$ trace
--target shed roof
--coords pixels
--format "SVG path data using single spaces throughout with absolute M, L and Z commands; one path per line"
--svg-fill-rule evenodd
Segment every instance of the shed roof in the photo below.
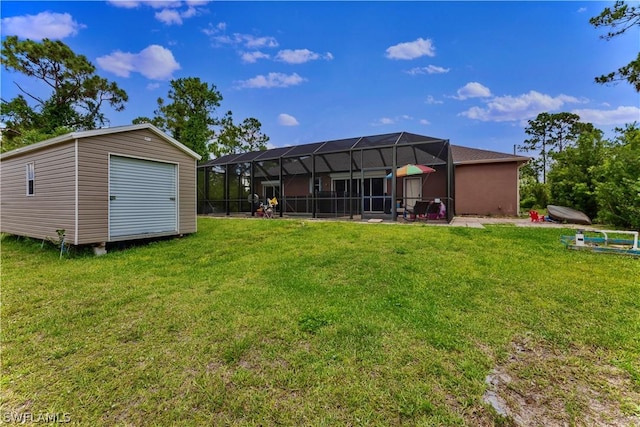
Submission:
M 147 123 L 137 124 L 113 127 L 85 131 L 73 132 L 33 144 L 15 149 L 1 154 L 0 158 L 5 159 L 13 156 L 38 150 L 50 146 L 79 139 L 138 130 L 147 129 L 156 134 L 161 138 L 187 154 L 199 160 L 201 156 L 190 149 L 151 124 Z

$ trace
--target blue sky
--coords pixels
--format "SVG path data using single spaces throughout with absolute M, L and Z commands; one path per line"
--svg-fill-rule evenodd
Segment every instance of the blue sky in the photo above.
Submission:
M 638 54 L 640 31 L 637 27 L 607 42 L 598 37 L 606 31 L 593 28 L 588 21 L 614 2 L 573 1 L 475 2 L 432 1 L 376 2 L 121 1 L 1 1 L 2 37 L 13 35 L 34 40 L 59 39 L 94 63 L 100 76 L 114 81 L 130 95 L 124 112 L 106 111 L 111 126 L 130 124 L 136 116 L 152 116 L 158 97 L 166 98 L 171 78 L 194 77 L 215 85 L 224 97 L 218 116 L 231 109 L 237 122 L 249 116 L 259 119 L 272 147 L 402 131 L 448 139 L 454 144 L 509 153 L 526 138 L 524 127 L 541 112 L 573 111 L 610 135 L 611 129 L 640 119 L 640 97 L 627 82 L 607 87 L 594 83 L 594 77 L 626 65 Z M 33 91 L 45 90 L 34 81 L 2 70 L 1 98 L 9 100 L 18 94 L 16 82 Z

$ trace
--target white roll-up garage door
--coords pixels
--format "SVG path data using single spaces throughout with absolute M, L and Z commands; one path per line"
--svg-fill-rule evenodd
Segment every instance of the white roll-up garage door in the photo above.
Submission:
M 151 234 L 177 232 L 177 165 L 173 164 L 118 156 L 110 156 L 110 190 L 109 233 L 110 239 Z

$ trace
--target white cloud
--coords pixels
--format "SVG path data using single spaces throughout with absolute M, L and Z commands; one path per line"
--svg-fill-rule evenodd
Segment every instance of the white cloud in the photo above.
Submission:
M 172 24 L 180 25 L 183 23 L 181 15 L 179 11 L 172 9 L 163 9 L 162 11 L 154 13 L 155 18 L 159 21 L 167 25 L 174 25 Z
M 195 16 L 200 12 L 194 7 L 190 6 L 185 10 L 180 11 L 176 9 L 165 8 L 159 12 L 156 12 L 154 16 L 158 21 L 162 22 L 167 25 L 183 25 L 183 19 L 191 18 Z
M 431 39 L 426 39 L 418 38 L 416 41 L 400 43 L 386 49 L 386 57 L 390 59 L 396 59 L 409 60 L 425 56 L 429 56 L 431 57 L 435 56 L 435 48 Z
M 425 125 L 429 125 L 432 123 L 425 119 L 420 119 L 419 122 L 420 124 Z
M 196 16 L 198 13 L 198 9 L 197 9 L 194 7 L 191 6 L 189 7 L 181 13 L 181 16 L 184 18 L 190 18 Z
M 251 35 L 241 34 L 235 34 L 244 44 L 248 48 L 262 48 L 264 47 L 273 48 L 278 46 L 278 43 L 274 37 L 266 36 L 268 37 L 256 37 Z
M 561 94 L 554 97 L 534 91 L 515 97 L 511 96 L 494 97 L 486 102 L 486 108 L 478 107 L 473 107 L 459 114 L 474 120 L 498 122 L 527 120 L 536 117 L 540 112 L 551 111 L 556 111 L 568 103 L 577 103 L 584 102 L 577 98 Z
M 203 29 L 202 32 L 209 37 L 212 42 L 214 47 L 221 47 L 228 46 L 234 48 L 244 48 L 247 50 L 238 52 L 243 62 L 248 63 L 254 63 L 261 59 L 270 59 L 271 55 L 261 52 L 262 49 L 275 48 L 279 46 L 277 39 L 270 36 L 263 36 L 261 37 L 249 34 L 235 33 L 230 35 L 225 33 L 227 28 L 227 24 L 223 22 L 214 25 L 210 23 L 207 28 Z
M 226 29 L 227 24 L 223 22 L 221 22 L 213 26 L 210 22 L 208 26 L 208 27 L 202 30 L 203 33 L 208 36 L 214 36 L 219 33 L 225 31 Z
M 157 80 L 166 80 L 171 78 L 174 71 L 180 69 L 180 65 L 175 60 L 171 51 L 159 45 L 151 45 L 138 53 L 132 53 L 117 51 L 111 54 L 97 58 L 96 61 L 100 67 L 121 77 L 129 77 L 132 72 L 137 72 L 150 79 Z
M 289 75 L 281 73 L 269 73 L 267 76 L 259 75 L 250 79 L 238 82 L 237 87 L 242 88 L 263 88 L 282 87 L 286 87 L 298 85 L 307 80 L 296 73 Z
M 581 121 L 594 124 L 595 125 L 622 125 L 634 122 L 640 122 L 640 108 L 633 106 L 620 106 L 613 110 L 580 109 L 574 110 L 571 112 L 580 116 Z
M 266 144 L 266 146 L 268 150 L 278 148 L 280 148 L 270 141 L 269 140 Z
M 443 101 L 437 100 L 432 96 L 430 94 L 425 101 L 425 103 L 433 105 L 436 104 L 443 104 Z
M 141 2 L 137 1 L 117 0 L 109 0 L 106 2 L 116 7 L 131 9 L 139 7 Z
M 255 51 L 253 52 L 240 52 L 240 55 L 243 62 L 248 63 L 254 63 L 258 61 L 256 60 L 263 59 L 269 59 L 270 55 L 264 53 L 259 51 Z
M 210 36 L 213 42 L 218 45 L 243 46 L 249 49 L 272 48 L 278 47 L 279 45 L 277 41 L 274 37 L 267 36 L 263 37 L 258 37 L 248 34 L 234 33 L 233 35 L 219 34 L 227 27 L 221 28 L 219 23 L 216 27 L 210 27 L 202 31 L 207 35 Z
M 204 33 L 210 36 L 215 45 L 230 45 L 237 44 L 237 42 L 233 40 L 230 36 L 226 35 L 214 35 L 218 33 L 213 29 L 210 28 L 208 29 L 203 30 Z
M 285 113 L 281 113 L 278 117 L 278 124 L 279 124 L 283 126 L 297 126 L 300 124 L 299 123 L 296 118 L 290 115 Z
M 587 8 L 585 7 L 581 7 L 576 11 L 579 13 L 583 13 L 587 11 Z
M 481 84 L 477 82 L 468 83 L 457 91 L 457 96 L 454 96 L 455 99 L 464 100 L 469 98 L 486 97 L 490 97 L 491 93 L 490 89 Z
M 151 0 L 141 1 L 119 0 L 108 0 L 108 3 L 114 6 L 118 7 L 131 9 L 146 5 L 151 7 L 155 9 L 172 8 L 176 8 L 181 6 L 182 2 L 178 1 L 171 1 Z
M 183 25 L 183 19 L 190 18 L 197 15 L 200 11 L 196 7 L 207 3 L 204 1 L 188 1 L 184 2 L 178 1 L 163 1 L 155 0 L 139 1 L 117 0 L 110 0 L 107 2 L 116 7 L 131 9 L 143 6 L 149 6 L 154 9 L 162 9 L 154 14 L 155 18 L 166 25 Z M 185 4 L 187 9 L 180 10 Z
M 148 85 L 147 83 L 146 89 L 152 91 L 157 89 L 161 86 L 160 85 L 159 83 L 149 83 Z
M 394 117 L 383 117 L 371 124 L 374 126 L 378 126 L 391 125 L 399 123 L 399 122 L 404 120 L 405 121 L 411 120 L 415 119 L 412 116 L 408 115 L 404 114 L 406 115 L 401 115 Z
M 448 73 L 451 69 L 433 65 L 429 65 L 425 67 L 415 67 L 411 69 L 406 71 L 406 73 L 411 75 L 426 74 L 437 74 Z
M 3 35 L 14 35 L 20 38 L 26 38 L 34 40 L 41 40 L 45 38 L 54 39 L 62 39 L 66 37 L 76 35 L 79 30 L 87 26 L 77 23 L 69 13 L 62 13 L 42 12 L 36 15 L 27 15 L 3 18 L 1 21 L 2 31 Z
M 292 64 L 299 64 L 308 62 L 314 60 L 321 59 L 332 60 L 334 56 L 330 53 L 326 53 L 322 55 L 307 49 L 299 49 L 293 50 L 289 49 L 285 49 L 278 52 L 274 60 Z
M 380 118 L 376 123 L 373 124 L 384 125 L 388 125 L 395 124 L 395 120 L 391 118 L 386 117 L 382 117 L 384 118 Z

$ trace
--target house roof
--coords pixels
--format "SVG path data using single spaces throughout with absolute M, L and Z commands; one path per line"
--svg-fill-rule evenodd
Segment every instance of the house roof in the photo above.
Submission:
M 531 159 L 528 157 L 515 155 L 493 151 L 473 148 L 455 145 L 451 145 L 453 161 L 454 165 L 458 165 L 484 163 L 515 162 L 526 162 Z
M 360 137 L 311 143 L 238 154 L 229 154 L 203 163 L 198 167 L 218 166 L 256 161 L 262 162 L 282 158 L 292 158 L 319 155 L 333 154 L 332 161 L 336 161 L 337 154 L 357 150 L 381 149 L 395 146 L 399 147 L 397 158 L 397 164 L 413 163 L 428 164 L 441 164 L 446 163 L 446 151 L 443 151 L 443 145 L 448 145 L 448 140 L 404 132 Z M 526 162 L 531 158 L 492 151 L 454 145 L 450 145 L 454 165 L 482 163 L 515 162 Z M 342 159 L 348 169 L 350 159 Z M 389 153 L 385 153 L 379 157 L 389 157 Z M 390 164 L 390 157 L 386 163 Z
M 15 149 L 1 154 L 0 158 L 5 159 L 13 156 L 38 150 L 50 146 L 79 139 L 91 137 L 132 131 L 146 129 L 156 134 L 164 140 L 182 151 L 199 160 L 201 156 L 190 149 L 151 124 L 147 123 L 137 124 L 113 127 L 85 131 L 73 132 L 33 144 Z
M 448 140 L 404 132 L 394 133 L 366 136 L 324 141 L 259 151 L 255 151 L 238 154 L 228 154 L 209 161 L 199 166 L 203 167 L 259 161 L 276 160 L 280 158 L 300 158 L 313 155 L 333 155 L 353 151 L 381 150 L 395 146 L 406 149 L 413 147 L 406 156 L 416 161 L 415 147 L 422 147 L 417 149 L 429 157 L 434 158 L 440 157 L 443 153 L 443 147 L 448 146 Z

